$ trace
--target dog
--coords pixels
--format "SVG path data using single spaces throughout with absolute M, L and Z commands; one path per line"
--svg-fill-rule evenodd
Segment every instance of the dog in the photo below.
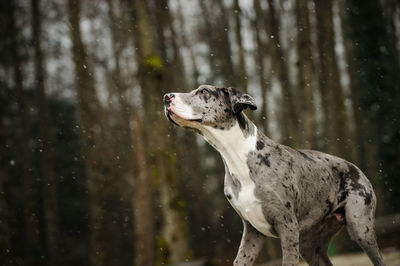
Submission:
M 309 265 L 332 265 L 326 253 L 331 239 L 344 224 L 350 236 L 368 255 L 374 265 L 385 265 L 378 247 L 374 230 L 374 219 L 376 204 L 376 199 L 372 186 L 366 176 L 353 164 L 335 156 L 312 150 L 295 150 L 287 146 L 276 143 L 259 131 L 242 111 L 247 108 L 253 110 L 257 109 L 254 98 L 233 88 L 220 88 L 202 84 L 199 88 L 188 93 L 169 93 L 164 96 L 164 109 L 166 117 L 175 125 L 196 131 L 220 153 L 225 167 L 224 192 L 227 199 L 243 221 L 243 233 L 239 249 L 233 265 L 253 265 L 264 241 L 265 236 L 280 238 L 282 253 L 282 265 L 298 265 L 299 253 Z

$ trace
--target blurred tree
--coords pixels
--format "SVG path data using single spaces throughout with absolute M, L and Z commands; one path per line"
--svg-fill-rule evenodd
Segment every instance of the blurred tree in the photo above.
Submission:
M 68 100 L 49 97 L 48 99 L 51 129 L 53 133 L 52 145 L 54 158 L 52 158 L 53 166 L 57 177 L 57 198 L 59 209 L 59 225 L 62 241 L 59 242 L 60 246 L 57 256 L 63 259 L 57 264 L 62 265 L 89 265 L 90 258 L 89 231 L 89 217 L 90 207 L 88 201 L 88 189 L 84 166 L 84 161 L 80 160 L 82 152 L 82 142 L 80 136 L 80 129 L 78 125 L 77 116 L 76 103 Z
M 137 165 L 138 172 L 133 181 L 134 193 L 133 202 L 135 233 L 135 260 L 134 265 L 155 265 L 155 259 L 154 226 L 153 221 L 154 213 L 152 203 L 152 193 L 151 180 L 149 174 L 144 140 L 145 138 L 145 133 L 143 127 L 143 123 L 139 113 L 135 113 L 135 126 L 134 143 L 136 151 L 135 161 L 134 165 Z
M 13 213 L 12 209 L 12 205 L 10 192 L 10 178 L 9 169 L 6 169 L 6 165 L 10 165 L 10 160 L 3 155 L 8 154 L 6 138 L 6 129 L 4 125 L 6 113 L 4 109 L 6 107 L 5 98 L 5 92 L 9 90 L 2 81 L 0 84 L 1 89 L 0 100 L 0 154 L 3 156 L 0 156 L 0 165 L 4 166 L 0 170 L 0 242 L 0 261 L 6 266 L 16 265 L 15 259 L 16 253 L 13 249 L 13 230 L 11 221 Z
M 134 226 L 135 224 L 132 211 L 133 183 L 136 176 L 137 165 L 133 164 L 135 156 L 133 148 L 132 112 L 133 108 L 129 96 L 129 79 L 126 77 L 133 74 L 131 70 L 123 65 L 124 60 L 123 53 L 131 43 L 129 38 L 124 38 L 129 26 L 128 21 L 129 14 L 126 10 L 126 3 L 123 1 L 110 1 L 108 0 L 104 3 L 107 8 L 104 12 L 101 9 L 94 13 L 93 20 L 100 19 L 104 19 L 104 23 L 108 26 L 111 41 L 110 54 L 100 61 L 97 65 L 101 65 L 106 74 L 107 104 L 103 107 L 101 117 L 106 119 L 104 127 L 105 132 L 101 135 L 106 143 L 107 157 L 112 159 L 113 163 L 109 165 L 108 180 L 109 178 L 108 186 L 110 187 L 107 192 L 106 199 L 108 203 L 105 208 L 105 212 L 108 214 L 105 220 L 109 229 L 108 234 L 110 251 L 112 262 L 107 262 L 107 264 L 130 264 L 134 256 L 132 252 L 125 252 L 126 249 L 134 250 Z
M 161 25 L 157 25 L 157 21 L 166 21 L 166 17 L 156 19 L 156 25 L 152 25 L 148 11 L 148 3 L 143 0 L 131 0 L 131 11 L 133 22 L 134 44 L 136 48 L 136 59 L 138 63 L 138 79 L 143 98 L 144 113 L 148 123 L 145 124 L 145 131 L 147 134 L 147 143 L 149 150 L 149 166 L 152 170 L 151 177 L 156 178 L 159 185 L 160 201 L 163 217 L 161 234 L 158 241 L 160 253 L 158 259 L 160 263 L 185 261 L 191 254 L 188 238 L 188 227 L 184 218 L 186 215 L 185 203 L 181 196 L 179 189 L 180 178 L 177 168 L 177 161 L 176 154 L 169 137 L 170 133 L 164 118 L 161 107 L 162 91 L 159 90 L 167 85 L 165 84 L 166 76 L 165 71 L 166 63 L 162 56 L 165 52 L 157 50 L 156 36 L 160 41 L 164 38 L 163 33 L 164 31 L 160 29 Z M 165 49 L 165 44 L 159 44 L 161 49 Z M 168 136 L 164 139 L 159 138 L 159 135 Z M 158 35 L 153 36 L 153 28 Z M 161 14 L 161 16 L 166 16 L 166 14 Z M 167 24 L 162 26 L 168 26 L 168 21 Z
M 271 86 L 271 76 L 266 70 L 266 62 L 268 52 L 271 48 L 271 44 L 264 41 L 261 36 L 263 34 L 266 40 L 265 29 L 263 19 L 263 11 L 258 0 L 253 0 L 253 4 L 255 12 L 255 18 L 253 22 L 254 29 L 256 29 L 254 33 L 255 35 L 256 51 L 255 55 L 256 59 L 258 76 L 260 82 L 262 101 L 260 120 L 259 124 L 261 124 L 263 128 L 263 132 L 268 136 L 270 136 L 269 128 L 268 111 L 268 102 L 267 98 L 269 91 L 269 86 Z
M 106 265 L 106 261 L 111 257 L 107 245 L 108 241 L 106 237 L 108 229 L 105 226 L 106 213 L 104 213 L 104 207 L 102 202 L 105 191 L 105 185 L 110 168 L 103 157 L 106 155 L 103 148 L 104 143 L 101 140 L 102 129 L 99 116 L 101 112 L 101 106 L 97 98 L 94 80 L 88 60 L 85 46 L 82 40 L 80 26 L 80 2 L 76 0 L 68 0 L 68 8 L 69 22 L 71 26 L 72 52 L 73 60 L 75 67 L 75 78 L 78 101 L 78 107 L 81 130 L 81 135 L 83 142 L 82 157 L 85 163 L 86 176 L 87 176 L 90 201 L 90 227 L 91 231 L 90 244 L 90 256 L 91 264 L 99 266 Z
M 237 78 L 237 85 L 235 84 L 239 89 L 245 92 L 248 92 L 248 80 L 246 68 L 245 54 L 245 50 L 243 46 L 242 35 L 241 31 L 242 29 L 241 23 L 242 19 L 242 13 L 241 8 L 239 4 L 239 0 L 234 0 L 233 7 L 234 18 L 235 34 L 235 39 L 238 49 L 238 54 L 239 60 L 236 72 L 238 77 Z
M 198 81 L 199 72 L 196 60 L 194 51 L 193 50 L 193 44 L 191 38 L 190 38 L 186 35 L 185 28 L 185 19 L 183 15 L 182 5 L 180 0 L 178 0 L 177 3 L 178 6 L 176 11 L 177 23 L 179 26 L 178 30 L 181 34 L 177 34 L 177 38 L 181 39 L 180 40 L 180 44 L 189 51 L 190 63 L 192 71 L 192 72 L 189 76 L 189 81 L 187 82 L 192 82 L 191 86 L 196 86 Z
M 36 95 L 36 99 L 38 114 L 39 139 L 37 144 L 39 151 L 40 171 L 40 175 L 42 179 L 42 185 L 45 223 L 46 245 L 48 256 L 48 265 L 56 265 L 58 261 L 58 254 L 60 234 L 59 230 L 58 217 L 57 188 L 55 180 L 55 174 L 52 161 L 53 155 L 53 150 L 51 136 L 51 130 L 49 122 L 49 117 L 48 104 L 45 89 L 44 78 L 44 56 L 42 51 L 41 42 L 42 26 L 40 10 L 40 0 L 31 0 L 32 18 L 32 32 L 34 51 L 35 56 L 34 61 Z
M 387 26 L 387 32 L 389 40 L 388 46 L 389 45 L 390 45 L 392 56 L 396 59 L 398 63 L 400 63 L 398 37 L 397 39 L 396 33 L 397 29 L 396 28 L 396 24 L 399 18 L 400 6 L 400 5 L 399 1 L 393 0 L 383 0 L 382 2 L 384 14 L 384 20 Z
M 220 83 L 237 84 L 237 79 L 236 74 L 234 71 L 234 64 L 232 60 L 232 53 L 228 35 L 229 27 L 226 12 L 226 8 L 222 1 L 212 1 L 208 4 L 204 1 L 199 1 L 201 12 L 204 18 L 200 27 L 200 38 L 206 42 L 209 54 L 207 55 L 209 63 L 210 71 L 211 71 L 209 79 L 214 83 L 218 80 Z
M 19 133 L 18 131 L 20 160 L 19 161 L 21 168 L 21 177 L 23 186 L 24 204 L 25 233 L 26 241 L 24 262 L 30 265 L 40 265 L 40 252 L 41 247 L 40 240 L 39 216 L 38 195 L 38 184 L 35 179 L 36 175 L 33 163 L 33 148 L 30 136 L 31 128 L 31 124 L 30 113 L 26 101 L 26 92 L 23 83 L 24 76 L 22 63 L 22 59 L 20 53 L 20 44 L 18 41 L 20 31 L 17 25 L 17 17 L 15 3 L 11 0 L 5 7 L 7 11 L 10 43 L 9 50 L 12 56 L 14 81 L 15 91 L 18 109 Z
M 113 83 L 109 86 L 115 87 L 115 91 L 119 105 L 119 113 L 121 114 L 120 125 L 125 133 L 121 135 L 120 140 L 124 142 L 124 145 L 120 147 L 121 151 L 127 149 L 124 157 L 130 160 L 126 165 L 130 178 L 133 192 L 131 206 L 133 210 L 134 251 L 134 265 L 154 265 L 155 261 L 154 222 L 152 184 L 149 174 L 146 155 L 147 151 L 144 144 L 145 140 L 145 135 L 143 131 L 143 126 L 140 117 L 139 110 L 134 111 L 134 118 L 131 114 L 133 109 L 130 105 L 127 98 L 127 85 L 122 74 L 120 64 L 120 59 L 123 48 L 124 41 L 122 37 L 124 33 L 123 29 L 125 25 L 121 26 L 122 20 L 115 16 L 116 6 L 115 1 L 107 0 L 108 7 L 113 51 L 113 55 L 115 63 L 115 68 L 111 75 Z M 135 132 L 131 130 L 130 122 L 133 118 L 135 122 Z M 127 3 L 122 2 L 118 9 L 124 9 Z M 126 20 L 123 20 L 124 24 L 128 24 Z
M 271 42 L 270 46 L 270 51 L 272 62 L 272 69 L 277 72 L 277 77 L 281 86 L 282 98 L 282 105 L 285 107 L 280 110 L 282 114 L 282 118 L 280 121 L 280 125 L 282 132 L 282 143 L 295 147 L 298 145 L 298 123 L 296 115 L 297 110 L 289 81 L 287 57 L 285 58 L 283 49 L 282 47 L 280 31 L 280 25 L 274 0 L 267 0 L 268 4 L 268 9 L 265 14 L 265 26 L 268 41 Z
M 11 22 L 10 11 L 10 2 L 1 1 L 0 6 L 0 68 L 3 72 L 0 76 L 0 166 L 0 222 L 0 260 L 7 266 L 16 265 L 16 258 L 21 256 L 23 246 L 19 249 L 15 248 L 18 237 L 23 238 L 23 234 L 18 234 L 16 219 L 15 205 L 13 191 L 13 184 L 12 180 L 15 180 L 12 169 L 15 164 L 14 153 L 16 151 L 11 148 L 14 139 L 10 139 L 10 128 L 13 124 L 15 113 L 15 108 L 11 108 L 11 102 L 15 103 L 15 95 L 14 91 L 7 83 L 6 69 L 12 68 L 12 58 L 9 53 L 11 34 L 9 26 Z
M 298 60 L 297 64 L 299 71 L 298 78 L 299 76 L 299 85 L 298 83 L 299 94 L 301 98 L 300 103 L 301 104 L 300 109 L 301 111 L 300 116 L 301 120 L 300 127 L 300 132 L 302 147 L 309 149 L 313 149 L 316 148 L 316 137 L 315 105 L 314 97 L 315 89 L 315 82 L 316 78 L 312 50 L 310 21 L 309 20 L 308 0 L 296 0 L 296 19 L 298 31 L 297 40 L 297 48 Z
M 319 63 L 318 67 L 319 71 L 318 76 L 319 89 L 321 94 L 324 114 L 323 128 L 324 148 L 325 151 L 342 157 L 351 160 L 352 148 L 348 143 L 349 135 L 348 123 L 344 101 L 345 100 L 340 82 L 339 72 L 337 60 L 334 48 L 335 44 L 333 19 L 332 0 L 323 2 L 315 0 L 315 4 L 317 24 L 317 29 L 318 37 L 317 42 L 319 58 Z
M 354 125 L 355 153 L 357 165 L 369 176 L 377 174 L 377 171 L 371 169 L 376 169 L 377 165 L 373 152 L 367 152 L 365 151 L 374 149 L 372 145 L 366 141 L 370 138 L 370 132 L 368 122 L 367 120 L 363 119 L 358 97 L 356 96 L 357 92 L 357 87 L 355 87 L 353 79 L 357 70 L 351 57 L 352 55 L 353 44 L 352 40 L 348 38 L 350 27 L 346 23 L 346 1 L 344 0 L 337 1 L 339 8 L 339 13 L 344 39 L 346 70 L 349 75 L 349 86 L 351 95 L 352 109 L 354 120 Z

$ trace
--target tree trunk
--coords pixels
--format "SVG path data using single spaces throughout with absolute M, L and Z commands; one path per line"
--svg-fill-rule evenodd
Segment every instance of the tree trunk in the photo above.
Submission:
M 236 84 L 237 82 L 234 70 L 234 65 L 232 60 L 232 56 L 228 33 L 228 29 L 229 27 L 227 19 L 226 10 L 222 2 L 223 1 L 216 1 L 207 5 L 205 1 L 199 1 L 204 19 L 203 31 L 201 33 L 201 38 L 204 38 L 208 44 L 210 56 L 208 56 L 210 68 L 212 69 L 210 80 L 214 81 L 220 79 L 223 84 Z
M 37 185 L 35 181 L 35 174 L 33 164 L 33 158 L 30 134 L 31 129 L 30 124 L 29 111 L 27 107 L 23 85 L 23 78 L 21 57 L 18 50 L 19 46 L 17 39 L 18 31 L 16 23 L 16 12 L 14 2 L 10 0 L 9 7 L 11 40 L 10 48 L 13 59 L 13 66 L 15 87 L 19 116 L 20 130 L 21 128 L 20 141 L 20 154 L 21 164 L 24 201 L 24 217 L 26 241 L 25 250 L 25 263 L 28 265 L 39 265 L 40 236 L 39 221 L 39 214 L 37 189 Z
M 400 64 L 399 52 L 399 43 L 400 41 L 396 34 L 396 24 L 399 19 L 400 5 L 399 1 L 393 0 L 386 0 L 382 1 L 385 18 L 384 19 L 386 26 L 388 30 L 388 36 L 390 48 L 393 57 L 398 64 Z
M 217 12 L 216 19 L 216 26 L 215 24 L 217 34 L 213 34 L 214 38 L 215 50 L 216 53 L 215 56 L 219 57 L 219 61 L 221 66 L 223 82 L 229 84 L 236 84 L 238 81 L 235 71 L 234 64 L 232 60 L 232 52 L 229 39 L 229 27 L 228 16 L 227 11 L 222 1 L 215 1 L 216 6 L 214 10 Z
M 282 114 L 283 117 L 281 125 L 283 130 L 283 143 L 293 146 L 298 145 L 298 124 L 296 114 L 296 108 L 293 97 L 293 94 L 290 88 L 288 72 L 288 65 L 281 46 L 279 21 L 276 14 L 275 4 L 273 0 L 268 0 L 268 14 L 266 14 L 266 22 L 267 38 L 271 43 L 272 64 L 272 68 L 277 70 L 278 75 L 278 79 L 280 83 L 282 92 L 282 105 L 283 103 Z
M 316 149 L 316 138 L 315 134 L 316 130 L 315 123 L 315 115 L 314 108 L 315 104 L 314 100 L 315 82 L 315 68 L 312 57 L 310 27 L 308 5 L 308 0 L 296 0 L 296 18 L 298 30 L 297 41 L 297 48 L 298 60 L 297 64 L 299 71 L 299 83 L 298 85 L 301 105 L 300 109 L 301 122 L 300 131 L 302 147 L 309 149 Z
M 179 188 L 180 177 L 177 171 L 177 163 L 174 150 L 168 137 L 171 133 L 167 128 L 168 123 L 165 119 L 163 113 L 159 111 L 163 109 L 161 100 L 163 93 L 160 89 L 166 87 L 165 64 L 163 58 L 159 56 L 160 52 L 156 50 L 155 38 L 152 34 L 153 30 L 145 0 L 132 0 L 132 13 L 137 61 L 139 65 L 138 78 L 142 91 L 145 115 L 147 122 L 145 125 L 145 131 L 148 137 L 149 157 L 149 167 L 154 170 L 151 174 L 152 178 L 157 180 L 159 185 L 161 208 L 163 216 L 161 235 L 159 241 L 159 263 L 174 262 L 178 262 L 186 260 L 191 254 L 188 238 L 188 228 L 185 218 L 186 214 L 185 205 L 180 193 Z M 159 29 L 155 28 L 159 34 L 163 31 Z M 166 18 L 159 18 L 159 21 L 165 21 Z M 165 136 L 165 138 L 160 138 L 160 136 Z M 163 43 L 161 47 L 165 47 Z
M 60 235 L 58 221 L 57 187 L 53 165 L 51 158 L 53 157 L 52 153 L 51 134 L 48 106 L 45 92 L 44 75 L 44 60 L 41 45 L 41 17 L 39 9 L 40 7 L 40 0 L 31 0 L 32 14 L 32 32 L 35 57 L 35 77 L 37 94 L 36 101 L 38 110 L 39 130 L 40 144 L 39 142 L 40 156 L 40 164 L 43 189 L 43 196 L 47 251 L 49 256 L 48 261 L 48 265 L 55 265 L 58 261 L 59 243 Z
M 270 45 L 266 47 L 267 45 L 261 39 L 261 30 L 264 26 L 262 20 L 263 16 L 263 12 L 261 8 L 259 0 L 253 0 L 253 4 L 255 11 L 256 16 L 254 22 L 253 21 L 255 32 L 254 31 L 257 50 L 255 61 L 257 62 L 257 70 L 260 82 L 261 91 L 262 97 L 262 103 L 260 119 L 260 123 L 263 127 L 264 133 L 269 137 L 268 103 L 268 99 L 267 95 L 269 92 L 269 86 L 271 86 L 270 76 L 269 72 L 268 75 L 265 70 L 265 62 L 266 52 L 270 49 Z
M 148 166 L 146 156 L 146 149 L 144 144 L 145 134 L 143 128 L 143 123 L 140 115 L 136 111 L 135 116 L 135 128 L 134 141 L 133 141 L 136 151 L 136 153 L 134 165 L 137 165 L 137 173 L 133 180 L 133 187 L 134 191 L 133 196 L 134 224 L 135 240 L 135 260 L 134 265 L 155 265 L 155 251 L 153 219 L 154 216 L 152 202 L 152 188 L 151 179 L 148 170 Z
M 245 51 L 242 43 L 241 24 L 241 16 L 242 14 L 241 9 L 239 4 L 239 0 L 234 0 L 234 4 L 233 8 L 235 20 L 235 37 L 238 48 L 238 55 L 239 59 L 238 70 L 236 72 L 239 77 L 237 78 L 238 82 L 238 88 L 244 92 L 248 92 L 248 90 L 247 85 L 248 85 L 245 56 Z
M 75 67 L 76 85 L 78 101 L 78 109 L 80 117 L 81 131 L 81 136 L 83 140 L 83 156 L 85 163 L 85 167 L 88 184 L 90 203 L 90 255 L 91 265 L 101 266 L 106 264 L 109 256 L 107 248 L 107 240 L 106 235 L 107 229 L 104 225 L 104 220 L 106 215 L 101 204 L 103 196 L 105 182 L 108 178 L 104 175 L 108 170 L 102 158 L 104 151 L 102 145 L 99 129 L 99 120 L 98 113 L 101 113 L 100 106 L 96 94 L 94 81 L 89 63 L 88 64 L 86 49 L 82 40 L 80 28 L 80 2 L 77 0 L 68 0 L 69 21 L 71 28 L 72 51 Z
M 185 23 L 185 20 L 182 13 L 182 6 L 180 1 L 177 1 L 177 6 L 178 4 L 177 11 L 177 18 L 179 26 L 179 31 L 182 33 L 177 36 L 181 39 L 180 40 L 181 44 L 188 49 L 189 53 L 191 66 L 192 70 L 192 77 L 193 83 L 189 82 L 192 86 L 196 86 L 198 81 L 199 73 L 198 67 L 196 61 L 195 55 L 192 46 L 193 44 L 189 40 L 186 35 L 184 27 Z
M 339 71 L 334 46 L 335 45 L 333 19 L 332 0 L 323 2 L 315 0 L 318 40 L 319 66 L 319 87 L 321 94 L 324 111 L 324 133 L 325 143 L 324 148 L 327 152 L 349 159 L 350 149 L 349 145 L 347 141 L 349 136 L 347 116 L 344 104 L 344 97 L 340 82 Z
M 9 151 L 6 145 L 6 128 L 3 123 L 5 119 L 4 106 L 0 106 L 0 154 L 3 154 L 0 158 L 0 165 L 2 166 L 0 169 L 0 235 L 0 260 L 4 266 L 10 266 L 17 265 L 16 260 L 16 253 L 13 248 L 13 242 L 15 235 L 14 230 L 11 230 L 12 224 L 13 207 L 10 201 L 11 195 L 9 187 L 10 185 L 11 177 L 9 174 L 9 169 L 7 169 L 7 165 L 11 165 L 9 161 L 4 155 Z
M 170 74 L 165 76 L 165 78 L 163 81 L 165 87 L 180 88 L 187 90 L 187 81 L 186 77 L 181 73 L 184 73 L 184 66 L 178 43 L 178 36 L 173 25 L 173 18 L 170 13 L 169 8 L 167 9 L 164 7 L 168 7 L 168 1 L 164 0 L 157 0 L 156 3 L 156 17 L 154 25 L 157 30 L 158 35 L 159 50 L 163 61 Z M 167 55 L 167 50 L 172 52 Z M 165 36 L 165 32 L 169 32 L 169 34 Z
M 346 69 L 349 75 L 349 79 L 350 95 L 352 103 L 352 110 L 354 118 L 354 132 L 353 137 L 355 140 L 355 153 L 357 166 L 367 174 L 370 173 L 378 174 L 377 172 L 373 172 L 372 169 L 377 169 L 377 164 L 372 152 L 366 152 L 367 148 L 367 139 L 370 138 L 367 121 L 363 119 L 362 112 L 359 101 L 359 88 L 356 87 L 353 80 L 356 75 L 357 70 L 352 58 L 354 53 L 353 41 L 349 39 L 349 28 L 346 22 L 346 0 L 339 0 L 338 3 L 339 14 L 341 21 L 345 51 Z M 371 166 L 375 164 L 375 168 Z

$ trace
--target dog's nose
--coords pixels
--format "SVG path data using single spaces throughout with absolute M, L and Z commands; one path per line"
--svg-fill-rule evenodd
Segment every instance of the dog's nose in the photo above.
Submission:
M 171 99 L 175 97 L 176 96 L 172 93 L 167 93 L 169 94 L 165 94 L 164 97 L 164 102 L 165 106 L 169 106 L 171 102 Z

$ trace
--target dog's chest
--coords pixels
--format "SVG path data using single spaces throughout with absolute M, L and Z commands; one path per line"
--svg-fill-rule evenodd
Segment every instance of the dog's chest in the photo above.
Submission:
M 261 201 L 254 195 L 255 185 L 254 183 L 246 184 L 246 185 L 241 185 L 240 191 L 235 195 L 232 190 L 232 187 L 228 185 L 225 188 L 225 193 L 228 197 L 231 204 L 241 217 L 247 221 L 255 228 L 260 232 L 267 236 L 277 237 L 271 233 L 271 225 L 267 221 L 263 213 L 262 208 Z
M 263 214 L 261 202 L 255 195 L 255 183 L 250 177 L 250 170 L 247 162 L 249 153 L 256 150 L 257 134 L 257 130 L 251 135 L 245 137 L 237 122 L 233 127 L 226 131 L 217 130 L 212 128 L 208 128 L 210 135 L 205 137 L 212 145 L 214 141 L 215 148 L 220 152 L 227 169 L 227 173 L 225 187 L 225 193 L 233 207 L 243 219 L 247 221 L 260 232 L 268 236 L 274 236 L 271 232 L 271 227 L 266 220 Z

